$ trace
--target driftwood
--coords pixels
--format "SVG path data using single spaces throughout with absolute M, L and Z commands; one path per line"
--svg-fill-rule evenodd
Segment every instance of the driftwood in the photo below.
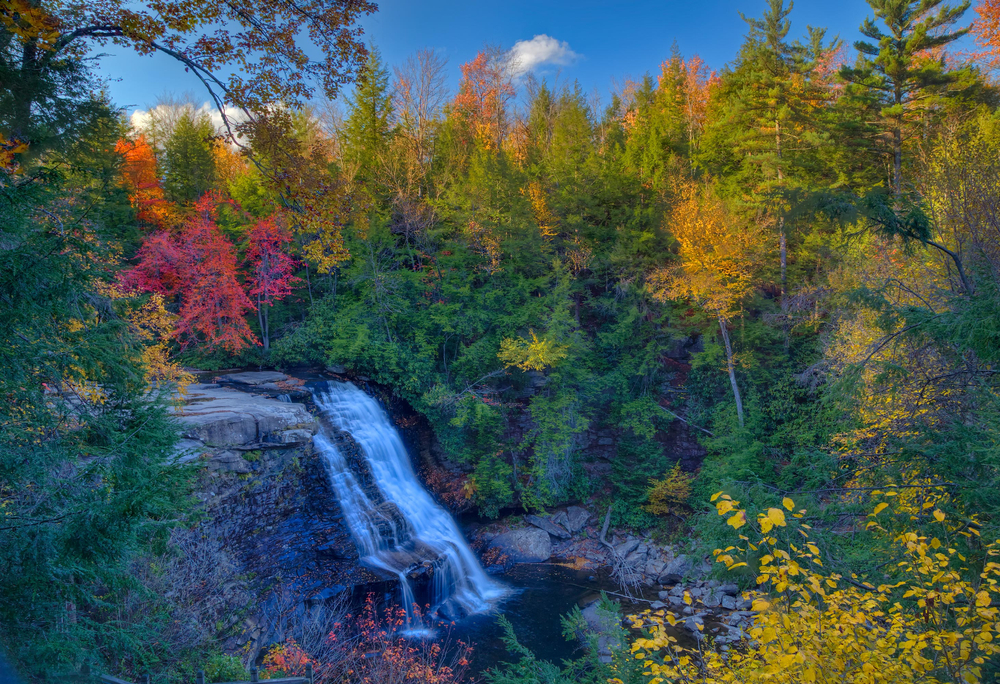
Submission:
M 610 522 L 613 504 L 608 507 L 599 539 L 602 544 L 608 548 L 611 561 L 611 576 L 619 586 L 624 594 L 629 598 L 634 600 L 639 598 L 642 577 L 642 573 L 630 564 L 620 555 L 612 544 L 607 541 L 606 537 Z

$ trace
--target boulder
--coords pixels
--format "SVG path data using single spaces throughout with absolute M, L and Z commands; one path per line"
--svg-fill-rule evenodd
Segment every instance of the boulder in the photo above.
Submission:
M 564 528 L 567 528 L 567 523 L 568 519 L 566 511 L 560 510 L 553 514 L 550 518 L 553 523 L 559 525 Z
M 273 371 L 262 371 L 260 372 L 243 372 L 224 375 L 215 379 L 220 383 L 229 383 L 253 386 L 286 381 L 290 378 L 285 374 Z
M 209 446 L 238 446 L 262 442 L 270 438 L 281 443 L 281 433 L 287 430 L 309 428 L 315 423 L 305 406 L 215 386 L 192 385 L 187 388 L 184 405 L 173 410 L 174 415 L 181 425 L 182 436 L 188 440 L 195 440 Z
M 663 571 L 657 581 L 662 584 L 671 584 L 680 582 L 694 569 L 695 561 L 689 555 L 681 554 L 671 561 Z
M 651 559 L 648 560 L 644 569 L 644 575 L 655 580 L 661 575 L 667 564 L 661 560 Z
M 590 517 L 590 512 L 581 507 L 575 506 L 570 506 L 566 511 L 567 519 L 565 525 L 566 529 L 572 534 L 576 534 L 585 527 Z
M 622 558 L 627 558 L 629 554 L 630 554 L 638 548 L 641 542 L 637 539 L 629 539 L 615 547 L 615 550 L 618 556 Z
M 552 550 L 550 535 L 545 531 L 536 527 L 527 527 L 502 533 L 493 538 L 489 543 L 488 547 L 497 549 L 511 561 L 518 563 L 532 563 L 545 562 L 550 558 Z
M 327 365 L 325 368 L 326 371 L 335 374 L 342 375 L 347 373 L 346 367 L 342 365 L 332 364 L 334 365 Z
M 553 522 L 551 518 L 532 515 L 527 515 L 524 520 L 531 525 L 542 530 L 559 539 L 566 539 L 570 538 L 571 534 L 561 526 Z

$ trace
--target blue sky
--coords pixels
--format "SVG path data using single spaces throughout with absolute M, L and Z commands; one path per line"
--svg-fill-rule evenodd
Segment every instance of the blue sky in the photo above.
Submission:
M 734 57 L 747 29 L 738 12 L 758 17 L 765 8 L 765 0 L 667 0 L 617 3 L 594 0 L 510 0 L 503 2 L 440 0 L 383 0 L 379 12 L 363 21 L 368 39 L 378 46 L 388 64 L 399 63 L 418 49 L 432 47 L 448 58 L 452 90 L 457 84 L 460 64 L 474 57 L 485 42 L 511 48 L 520 41 L 530 41 L 536 36 L 548 36 L 555 41 L 538 40 L 528 45 L 537 49 L 525 53 L 563 62 L 537 64 L 535 73 L 550 80 L 579 81 L 586 93 L 597 91 L 605 100 L 612 89 L 612 80 L 657 71 L 675 39 L 685 57 L 697 53 L 713 68 L 720 68 Z M 201 84 L 168 56 L 140 57 L 134 53 L 110 51 L 102 61 L 101 72 L 113 80 L 108 86 L 115 102 L 131 111 L 151 105 L 162 93 L 192 93 L 199 102 L 203 97 Z M 791 38 L 804 36 L 807 24 L 829 27 L 828 35 L 839 34 L 849 45 L 859 38 L 858 26 L 871 12 L 865 0 L 798 0 L 793 8 Z

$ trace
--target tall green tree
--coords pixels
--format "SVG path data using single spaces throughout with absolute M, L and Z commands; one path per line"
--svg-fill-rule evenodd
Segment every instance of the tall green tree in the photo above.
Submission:
M 829 86 L 816 74 L 821 58 L 839 48 L 839 41 L 825 42 L 823 31 L 810 28 L 809 44 L 789 41 L 791 4 L 781 0 L 768 0 L 767 9 L 759 19 L 740 15 L 750 28 L 734 67 L 724 75 L 711 126 L 704 147 L 703 162 L 712 173 L 722 176 L 734 197 L 742 195 L 777 216 L 781 292 L 783 299 L 788 289 L 788 242 L 785 212 L 789 191 L 814 183 L 815 165 L 811 160 L 822 141 L 823 108 L 829 99 Z
M 164 186 L 168 199 L 181 203 L 192 203 L 215 185 L 216 173 L 212 150 L 212 141 L 216 132 L 210 116 L 204 112 L 195 111 L 193 107 L 187 106 L 182 111 L 170 136 L 165 143 L 163 155 L 164 169 Z
M 892 158 L 892 186 L 894 195 L 899 198 L 903 189 L 903 151 L 907 130 L 912 122 L 928 109 L 931 100 L 959 80 L 961 73 L 947 69 L 941 50 L 966 34 L 969 29 L 948 30 L 959 20 L 971 4 L 968 0 L 955 7 L 938 0 L 868 0 L 877 20 L 883 23 L 885 31 L 870 16 L 860 27 L 861 33 L 870 41 L 860 40 L 853 44 L 860 54 L 856 66 L 842 68 L 841 75 L 845 80 L 873 93 L 879 104 L 881 124 L 889 139 Z
M 379 166 L 385 162 L 391 136 L 392 104 L 389 82 L 389 73 L 377 48 L 371 47 L 368 58 L 356 81 L 354 94 L 349 101 L 349 112 L 343 132 L 342 156 L 345 170 L 357 180 L 370 185 L 377 181 Z

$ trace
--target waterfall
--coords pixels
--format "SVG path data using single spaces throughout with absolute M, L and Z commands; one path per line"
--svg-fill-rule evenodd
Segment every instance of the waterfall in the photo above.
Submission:
M 448 617 L 487 611 L 507 591 L 485 573 L 451 516 L 434 502 L 417 478 L 402 440 L 388 416 L 375 400 L 351 383 L 327 382 L 318 385 L 313 395 L 320 410 L 321 429 L 313 441 L 326 463 L 330 479 L 364 563 L 374 569 L 393 574 L 399 578 L 402 606 L 412 615 L 414 596 L 411 577 L 427 571 L 431 576 L 431 613 L 441 613 Z M 336 431 L 348 432 L 360 448 L 361 454 L 351 454 L 337 445 Z

